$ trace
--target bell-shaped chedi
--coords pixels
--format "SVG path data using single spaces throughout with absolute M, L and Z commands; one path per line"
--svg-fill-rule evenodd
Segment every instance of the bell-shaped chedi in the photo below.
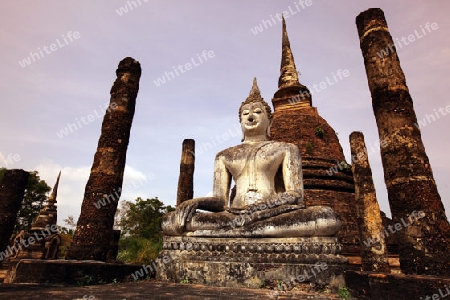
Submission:
M 60 171 L 51 194 L 44 207 L 39 213 L 31 227 L 30 235 L 34 234 L 38 240 L 38 235 L 44 241 L 36 244 L 34 252 L 37 252 L 39 257 L 43 259 L 57 259 L 59 247 L 62 241 L 60 236 L 56 229 L 57 217 L 57 208 L 56 204 L 57 200 L 57 194 L 61 173 Z
M 58 232 L 57 224 L 57 208 L 56 204 L 57 200 L 57 193 L 61 172 L 60 172 L 51 194 L 36 218 L 31 227 L 30 231 L 26 232 L 22 231 L 15 238 L 13 248 L 16 252 L 13 257 L 11 257 L 10 263 L 15 264 L 21 259 L 57 259 L 58 255 L 59 247 L 61 243 L 61 238 Z
M 350 252 L 359 255 L 358 229 L 353 207 L 354 199 L 354 184 L 350 168 L 346 163 L 341 145 L 334 130 L 318 113 L 317 108 L 312 106 L 312 96 L 308 88 L 300 83 L 298 73 L 291 50 L 285 22 L 283 17 L 282 42 L 282 53 L 280 73 L 278 88 L 272 100 L 274 108 L 273 121 L 271 132 L 272 139 L 295 144 L 300 148 L 302 157 L 306 206 L 321 205 L 331 206 L 341 216 L 343 225 L 339 235 L 344 246 L 344 254 Z
M 60 180 L 61 172 L 59 172 L 57 179 L 51 194 L 46 203 L 43 209 L 41 209 L 38 215 L 32 225 L 31 231 L 37 231 L 46 229 L 46 227 L 51 227 L 52 225 L 56 225 L 57 221 L 57 209 L 56 205 L 57 199 L 57 192 Z

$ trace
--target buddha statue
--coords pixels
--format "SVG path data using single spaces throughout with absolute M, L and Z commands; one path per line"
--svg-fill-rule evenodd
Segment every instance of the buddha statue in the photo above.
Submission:
M 262 98 L 255 79 L 249 96 L 239 107 L 239 118 L 243 134 L 242 143 L 219 152 L 216 156 L 214 166 L 213 196 L 188 200 L 180 204 L 175 211 L 169 213 L 163 218 L 162 227 L 164 234 L 171 236 L 225 237 L 290 237 L 335 236 L 341 225 L 340 217 L 328 206 L 305 207 L 303 199 L 303 183 L 300 151 L 294 144 L 269 140 L 272 115 L 270 107 Z M 232 193 L 230 187 L 232 180 L 236 183 Z

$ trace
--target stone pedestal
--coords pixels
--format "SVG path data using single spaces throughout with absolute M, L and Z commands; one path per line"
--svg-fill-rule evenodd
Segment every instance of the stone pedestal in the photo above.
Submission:
M 319 285 L 327 285 L 333 278 L 342 274 L 348 263 L 347 259 L 339 255 L 343 246 L 333 237 L 285 238 L 207 238 L 176 236 L 163 236 L 164 245 L 158 260 L 157 279 L 178 283 L 188 278 L 191 282 L 215 286 L 259 288 L 263 282 L 277 280 L 286 286 L 291 287 L 301 282 L 312 282 Z

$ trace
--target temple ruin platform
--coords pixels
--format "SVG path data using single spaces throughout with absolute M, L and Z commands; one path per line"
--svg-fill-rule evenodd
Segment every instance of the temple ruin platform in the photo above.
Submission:
M 121 281 L 131 277 L 131 275 L 143 266 L 137 265 L 113 263 L 107 263 L 99 261 L 54 260 L 26 259 L 22 259 L 9 273 L 4 282 L 7 283 L 52 283 L 77 284 L 84 283 L 82 284 L 106 283 L 110 283 L 114 281 Z
M 157 279 L 178 283 L 187 280 L 202 284 L 229 287 L 245 287 L 258 288 L 266 281 L 278 280 L 288 287 L 303 282 L 312 282 L 319 285 L 329 284 L 334 278 L 343 274 L 344 270 L 348 268 L 348 259 L 338 254 L 342 251 L 342 246 L 335 237 L 272 238 L 208 238 L 181 236 L 163 236 L 163 249 L 160 253 L 158 263 Z

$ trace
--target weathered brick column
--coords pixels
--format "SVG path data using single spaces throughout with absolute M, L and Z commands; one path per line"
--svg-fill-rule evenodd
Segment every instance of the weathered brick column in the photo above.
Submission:
M 10 170 L 6 170 L 2 179 L 0 182 L 0 252 L 7 248 L 9 240 L 14 229 L 15 224 L 18 212 L 20 208 L 28 182 L 29 173 L 20 169 L 14 169 Z
M 352 132 L 350 136 L 350 141 L 352 161 L 352 168 L 355 185 L 356 211 L 359 230 L 361 250 L 362 266 L 363 271 L 384 272 L 390 272 L 387 249 L 379 206 L 374 185 L 363 134 L 360 132 Z
M 184 139 L 182 146 L 182 152 L 180 166 L 180 172 L 178 184 L 177 197 L 177 206 L 186 200 L 193 199 L 194 189 L 193 182 L 194 178 L 195 158 L 195 141 L 192 139 Z
M 72 243 L 68 251 L 66 259 L 89 260 L 115 260 L 110 253 L 116 253 L 114 245 L 115 235 L 113 228 L 114 218 L 121 192 L 126 155 L 135 108 L 136 99 L 139 87 L 139 81 L 141 74 L 141 68 L 139 62 L 128 56 L 120 62 L 116 73 L 117 77 L 111 90 L 110 104 L 103 120 L 101 133 L 90 176 L 86 186 L 80 215 Z
M 432 170 L 421 137 L 421 133 L 417 125 L 417 119 L 414 111 L 413 104 L 399 60 L 382 9 L 372 8 L 358 15 L 356 22 L 370 90 L 371 91 L 373 108 L 378 127 L 380 140 L 387 145 L 381 148 L 381 155 L 391 211 L 394 223 L 403 224 L 403 229 L 398 231 L 400 242 L 400 261 L 402 272 L 409 274 L 424 274 L 444 276 L 450 276 L 450 227 L 446 217 L 444 208 L 434 180 Z M 420 218 L 414 218 L 410 225 L 411 215 L 414 211 L 416 217 L 420 211 Z M 389 55 L 380 55 L 381 50 L 387 50 Z

